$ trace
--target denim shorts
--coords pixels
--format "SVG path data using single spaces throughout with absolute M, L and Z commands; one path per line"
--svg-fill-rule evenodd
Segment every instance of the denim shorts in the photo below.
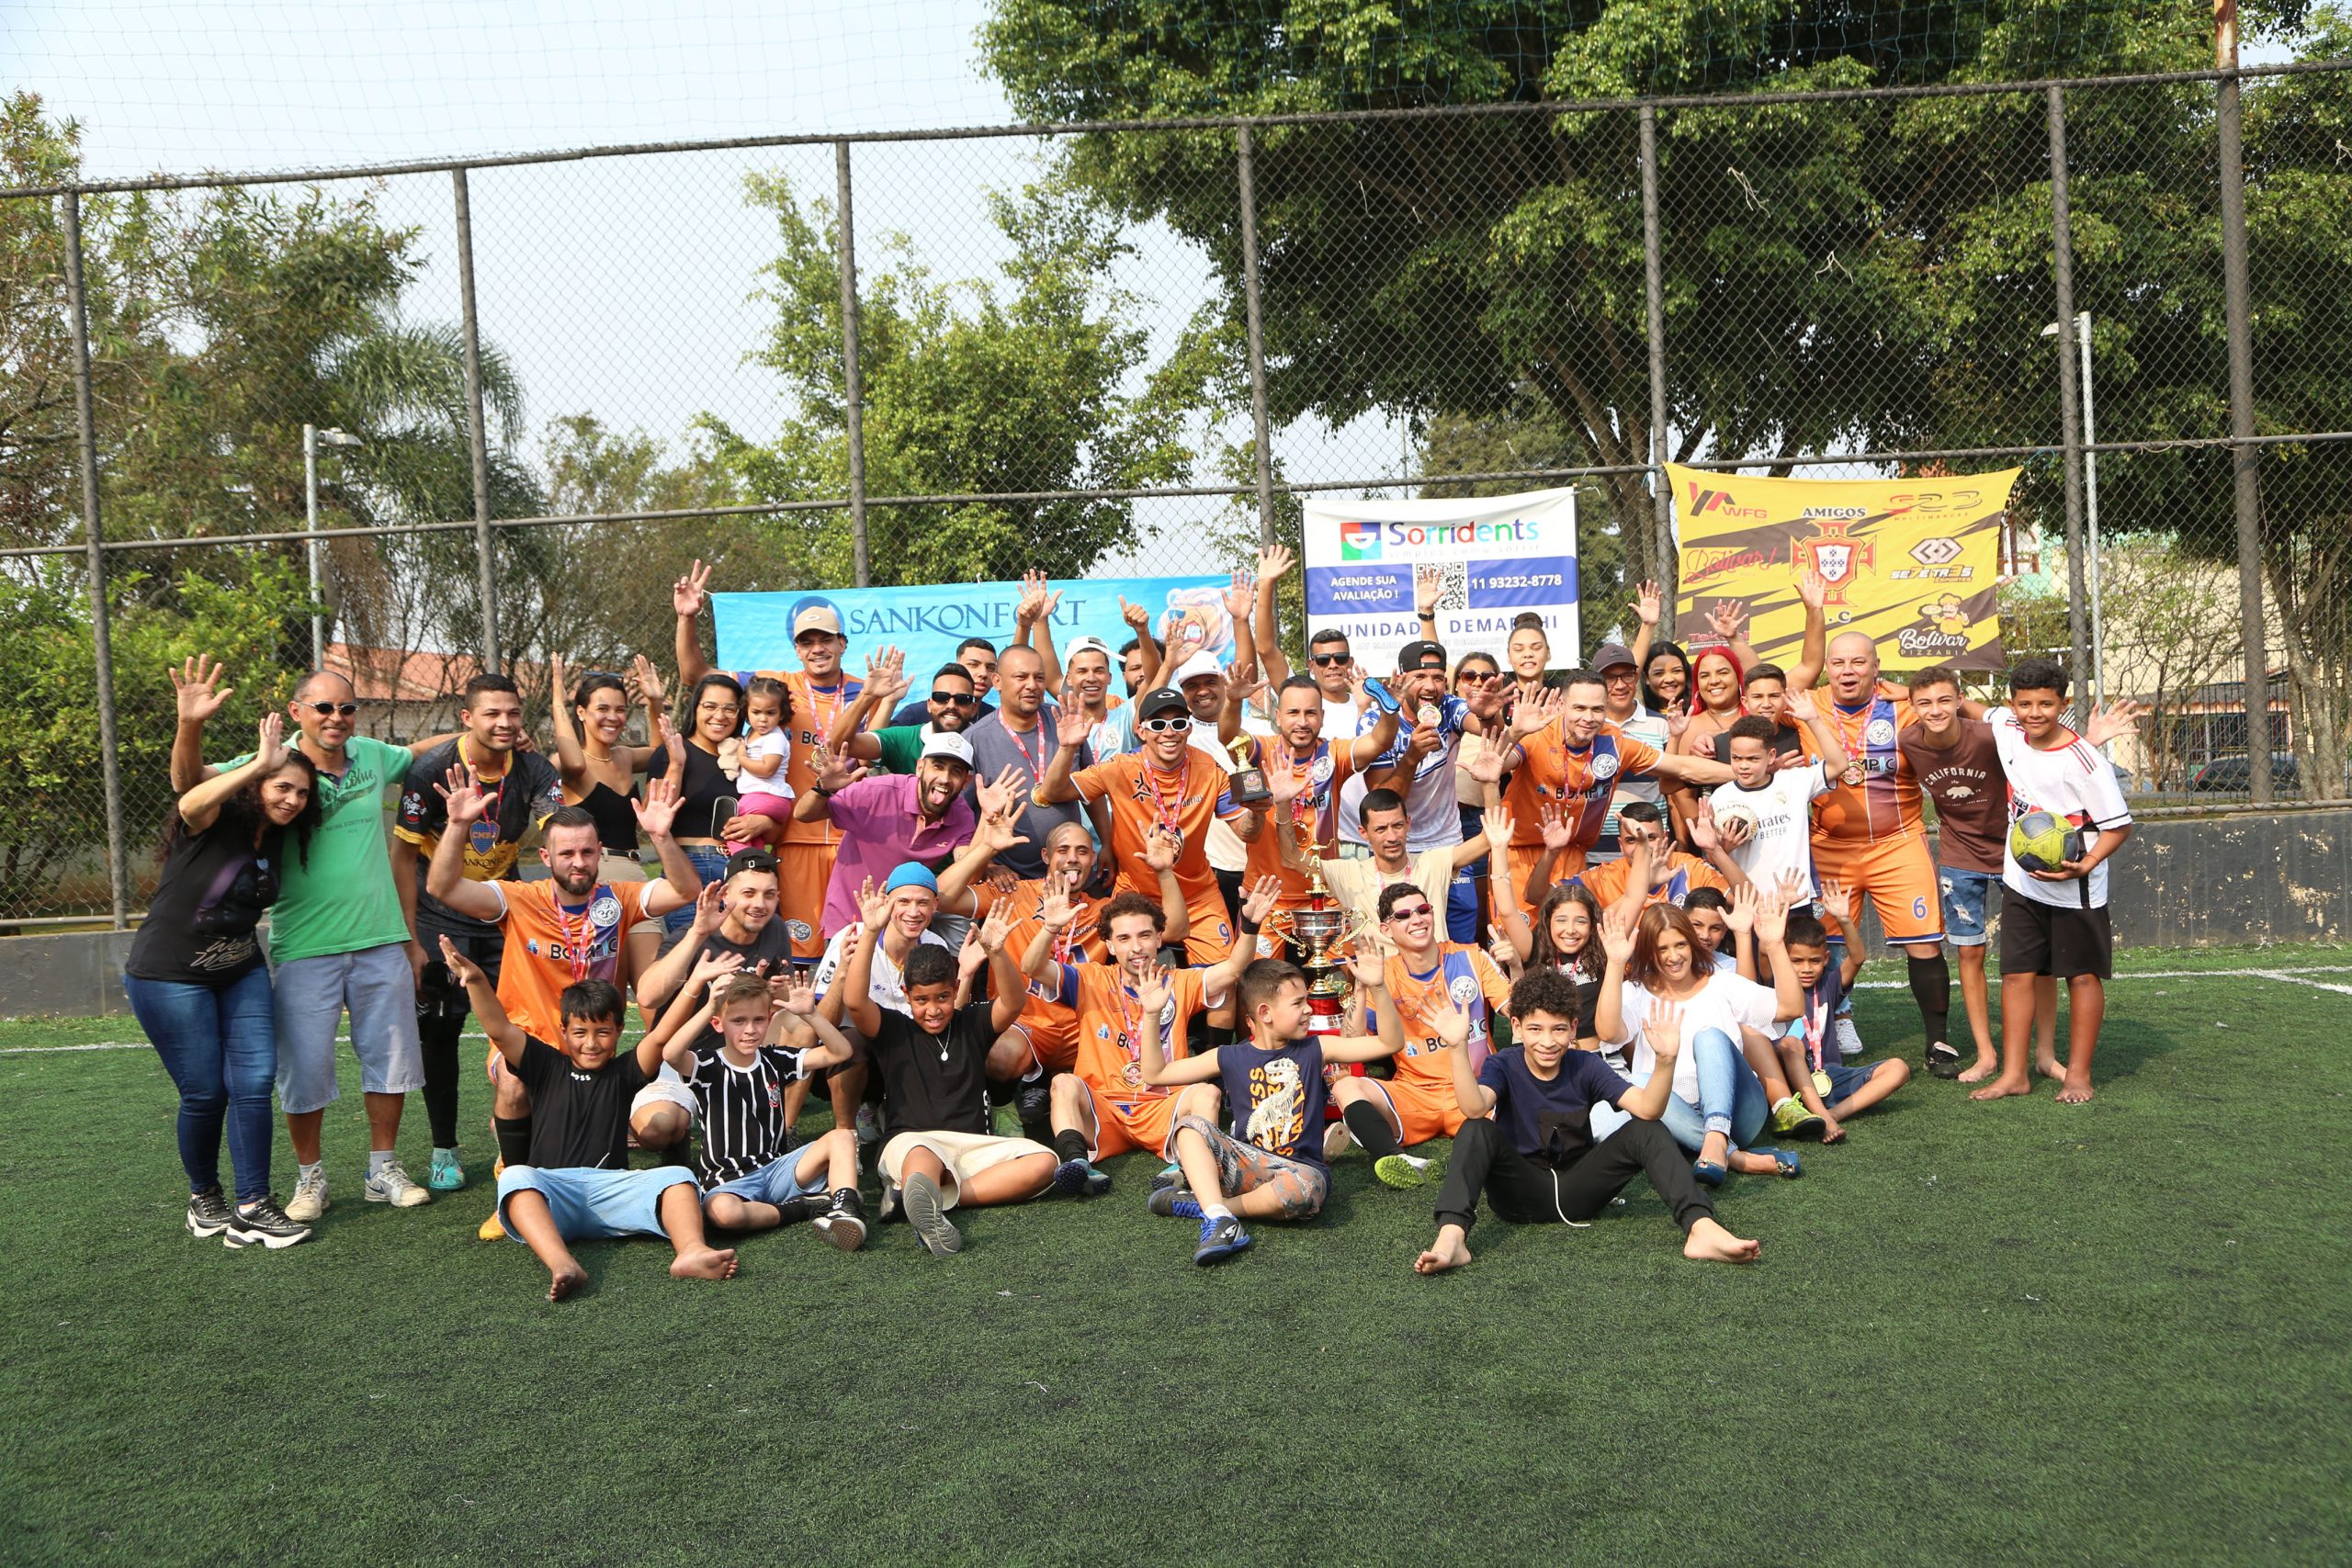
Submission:
M 566 1241 L 605 1239 L 634 1235 L 664 1235 L 659 1213 L 662 1196 L 673 1185 L 696 1186 L 690 1173 L 682 1167 L 670 1166 L 648 1169 L 558 1168 L 510 1166 L 500 1174 L 497 1184 L 498 1217 L 510 1239 L 523 1240 L 507 1217 L 507 1208 L 515 1191 L 537 1190 L 546 1200 L 560 1236 Z
M 362 1089 L 368 1093 L 403 1094 L 424 1088 L 414 981 L 404 945 L 390 943 L 348 953 L 291 960 L 277 964 L 272 974 L 277 1047 L 277 1089 L 283 1111 L 297 1115 L 322 1110 L 338 1099 L 334 1046 L 342 1014 L 349 1010 L 354 1052 L 362 1067 Z
M 1987 906 L 1990 890 L 1998 881 L 1997 875 L 1939 866 L 1937 873 L 1945 927 L 1945 941 L 1956 947 L 1981 947 L 1988 944 Z
M 1829 1066 L 1822 1069 L 1830 1081 L 1830 1091 L 1823 1100 L 1833 1115 L 1839 1105 L 1867 1084 L 1873 1070 L 1870 1066 Z
M 724 1192 L 746 1201 L 779 1206 L 789 1200 L 820 1191 L 826 1186 L 824 1177 L 806 1185 L 798 1179 L 796 1168 L 808 1150 L 806 1145 L 790 1151 L 756 1170 L 717 1186 L 704 1195 L 706 1205 L 710 1198 Z

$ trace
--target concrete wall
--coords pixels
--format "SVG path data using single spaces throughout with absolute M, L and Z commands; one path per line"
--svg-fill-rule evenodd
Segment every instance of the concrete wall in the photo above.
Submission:
M 2274 815 L 2143 823 L 2114 865 L 2109 905 L 2120 947 L 2182 947 L 2352 938 L 2352 810 L 2288 812 Z M 128 1011 L 119 977 L 130 933 L 80 932 L 0 938 L 0 1016 L 111 1014 Z M 1865 935 L 1875 946 L 1879 932 L 1874 920 L 1865 920 Z

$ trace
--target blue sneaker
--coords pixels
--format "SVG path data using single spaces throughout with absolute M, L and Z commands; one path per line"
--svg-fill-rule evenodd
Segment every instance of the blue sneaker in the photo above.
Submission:
M 1150 1193 L 1148 1202 L 1148 1211 L 1157 1216 L 1199 1220 L 1204 1217 L 1196 1198 L 1189 1190 L 1176 1187 L 1157 1188 Z
M 1057 1191 L 1070 1197 L 1091 1197 L 1107 1191 L 1113 1183 L 1110 1175 L 1092 1166 L 1089 1160 L 1080 1158 L 1061 1162 L 1054 1171 L 1053 1183 Z
M 1182 1187 L 1183 1180 L 1181 1166 L 1171 1162 L 1154 1176 L 1151 1189 L 1156 1191 L 1165 1189 Z
M 1248 1248 L 1252 1241 L 1237 1218 L 1229 1214 L 1212 1219 L 1204 1217 L 1201 1224 L 1200 1241 L 1193 1258 L 1197 1265 L 1207 1266 L 1222 1261 Z
M 452 1191 L 463 1189 L 468 1183 L 457 1148 L 434 1148 L 428 1176 L 428 1187 L 434 1191 Z

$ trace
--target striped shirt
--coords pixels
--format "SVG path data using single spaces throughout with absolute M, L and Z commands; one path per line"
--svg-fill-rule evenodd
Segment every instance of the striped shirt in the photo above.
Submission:
M 695 1068 L 688 1085 L 702 1111 L 703 1135 L 697 1163 L 701 1182 L 707 1190 L 753 1173 L 786 1155 L 791 1146 L 790 1127 L 785 1110 L 785 1085 L 804 1076 L 800 1052 L 775 1046 L 760 1046 L 751 1065 L 741 1067 L 725 1058 L 715 1038 L 711 1043 L 695 1047 Z

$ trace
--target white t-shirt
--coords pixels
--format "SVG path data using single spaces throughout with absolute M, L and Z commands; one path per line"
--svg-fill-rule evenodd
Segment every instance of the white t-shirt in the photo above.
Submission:
M 1698 993 L 1681 1003 L 1681 1051 L 1676 1059 L 1672 1092 L 1696 1106 L 1701 1094 L 1692 1042 L 1699 1032 L 1712 1027 L 1727 1034 L 1737 1049 L 1742 1025 L 1769 1034 L 1773 1030 L 1777 1005 L 1774 991 L 1732 973 L 1717 972 L 1710 975 Z M 1603 1044 L 1632 1045 L 1630 1077 L 1638 1085 L 1647 1083 L 1657 1060 L 1642 1032 L 1654 996 L 1646 987 L 1626 981 L 1621 990 L 1620 1032 L 1614 1038 L 1604 1038 Z
M 1213 819 L 1204 840 L 1204 852 L 1213 870 L 1239 874 L 1246 869 L 1248 847 L 1232 826 L 1219 818 Z M 1195 720 L 1188 735 L 1188 744 L 1215 760 L 1229 777 L 1240 766 L 1218 737 L 1217 726 Z M 1272 736 L 1273 728 L 1252 712 L 1245 714 L 1240 728 L 1245 735 Z
M 2013 711 L 2004 706 L 1987 714 L 2008 786 L 2010 824 L 2034 810 L 2044 810 L 2082 829 L 2086 847 L 2095 830 L 2128 826 L 2132 821 L 2111 767 L 2095 749 L 2071 730 L 2060 727 L 2067 743 L 2043 751 L 2030 744 Z M 2005 887 L 2036 901 L 2062 908 L 2090 908 L 2106 907 L 2109 897 L 2108 863 L 2097 864 L 2086 878 L 2060 882 L 2037 880 L 2017 863 L 2003 834 L 2003 881 Z
M 1324 698 L 1324 717 L 1320 738 L 1329 740 L 1353 739 L 1359 733 L 1358 723 L 1359 710 L 1351 697 L 1339 700 Z
M 1762 789 L 1745 790 L 1735 780 L 1716 786 L 1709 795 L 1719 820 L 1724 807 L 1736 803 L 1756 813 L 1758 828 L 1749 841 L 1732 852 L 1736 863 L 1760 892 L 1775 887 L 1784 872 L 1795 871 L 1808 893 L 1814 887 L 1811 857 L 1810 803 L 1832 788 L 1821 763 L 1816 763 L 1775 772 Z
M 890 958 L 886 947 L 878 942 L 871 964 L 870 998 L 879 1006 L 910 1016 L 905 995 L 901 967 Z M 828 993 L 833 979 L 848 960 L 848 944 L 857 940 L 861 926 L 854 921 L 831 937 L 813 974 L 814 993 L 820 999 Z M 941 947 L 954 953 L 957 949 L 931 930 L 923 931 L 919 944 Z

